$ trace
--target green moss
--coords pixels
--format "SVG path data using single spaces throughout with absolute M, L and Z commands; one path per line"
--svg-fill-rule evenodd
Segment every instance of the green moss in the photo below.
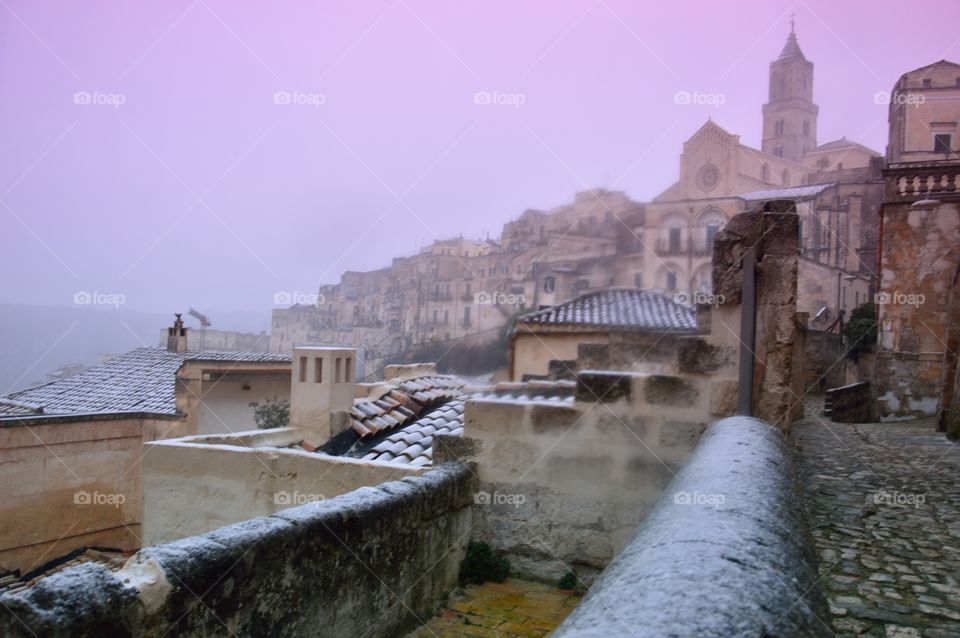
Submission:
M 509 561 L 505 558 L 496 554 L 486 542 L 469 542 L 466 555 L 461 563 L 459 579 L 461 584 L 481 584 L 487 581 L 502 582 L 506 579 L 510 571 Z

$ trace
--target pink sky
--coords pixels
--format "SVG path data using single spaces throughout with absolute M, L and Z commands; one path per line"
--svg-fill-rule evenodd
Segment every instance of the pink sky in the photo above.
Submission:
M 960 59 L 957 0 L 906 2 L 770 1 L 728 2 L 511 2 L 495 0 L 258 3 L 256 11 L 225 0 L 181 0 L 151 3 L 0 0 L 0 109 L 4 151 L 0 156 L 0 302 L 69 305 L 78 289 L 123 294 L 129 308 L 164 311 L 196 307 L 258 310 L 267 320 L 275 291 L 313 291 L 318 283 L 335 281 L 342 270 L 377 268 L 435 238 L 492 233 L 527 208 L 547 208 L 567 202 L 578 189 L 606 185 L 645 201 L 675 180 L 681 145 L 709 116 L 750 145 L 759 145 L 760 108 L 766 97 L 768 64 L 781 50 L 794 12 L 799 43 L 815 67 L 815 99 L 820 106 L 819 142 L 844 136 L 882 151 L 886 141 L 886 107 L 874 103 L 875 92 L 890 89 L 901 73 L 940 59 Z M 677 106 L 672 99 L 678 90 L 723 94 L 723 106 Z M 519 105 L 474 104 L 477 90 L 508 95 Z M 323 104 L 274 104 L 278 90 L 306 101 Z M 107 104 L 75 104 L 77 91 Z

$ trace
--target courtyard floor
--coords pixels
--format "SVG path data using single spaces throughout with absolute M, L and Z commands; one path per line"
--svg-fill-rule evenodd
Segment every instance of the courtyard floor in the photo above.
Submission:
M 819 558 L 820 581 L 830 604 L 832 618 L 824 620 L 839 637 L 864 636 L 943 638 L 960 636 L 960 448 L 935 431 L 932 419 L 880 424 L 842 424 L 820 417 L 812 417 L 795 425 L 791 438 L 797 453 L 799 479 L 805 492 L 805 506 Z
M 547 635 L 558 627 L 580 601 L 581 595 L 573 592 L 561 590 L 553 586 L 511 578 L 503 583 L 487 583 L 477 586 L 468 586 L 450 599 L 441 613 L 414 632 L 407 638 L 485 637 L 506 638 L 510 637 L 537 638 Z

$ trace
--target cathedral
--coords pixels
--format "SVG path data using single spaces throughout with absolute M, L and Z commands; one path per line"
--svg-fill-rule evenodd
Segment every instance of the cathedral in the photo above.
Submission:
M 762 108 L 761 149 L 742 144 L 739 137 L 709 120 L 683 144 L 678 181 L 645 206 L 645 228 L 651 239 L 643 264 L 648 286 L 667 290 L 686 289 L 708 293 L 712 237 L 734 215 L 747 209 L 753 202 L 774 198 L 795 200 L 801 219 L 803 269 L 801 273 L 800 310 L 817 318 L 818 327 L 825 327 L 870 297 L 876 265 L 876 234 L 871 219 L 876 219 L 882 199 L 882 154 L 845 138 L 817 145 L 818 106 L 813 102 L 814 66 L 802 52 L 795 32 L 791 29 L 781 53 L 770 65 L 768 101 Z

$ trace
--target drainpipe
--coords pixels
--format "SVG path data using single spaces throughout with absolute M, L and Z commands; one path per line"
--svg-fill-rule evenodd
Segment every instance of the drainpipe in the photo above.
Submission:
M 752 246 L 746 250 L 743 260 L 743 274 L 741 304 L 741 318 L 738 397 L 737 414 L 747 416 L 753 416 L 753 395 L 755 355 L 754 353 L 757 302 L 756 298 L 756 248 Z

